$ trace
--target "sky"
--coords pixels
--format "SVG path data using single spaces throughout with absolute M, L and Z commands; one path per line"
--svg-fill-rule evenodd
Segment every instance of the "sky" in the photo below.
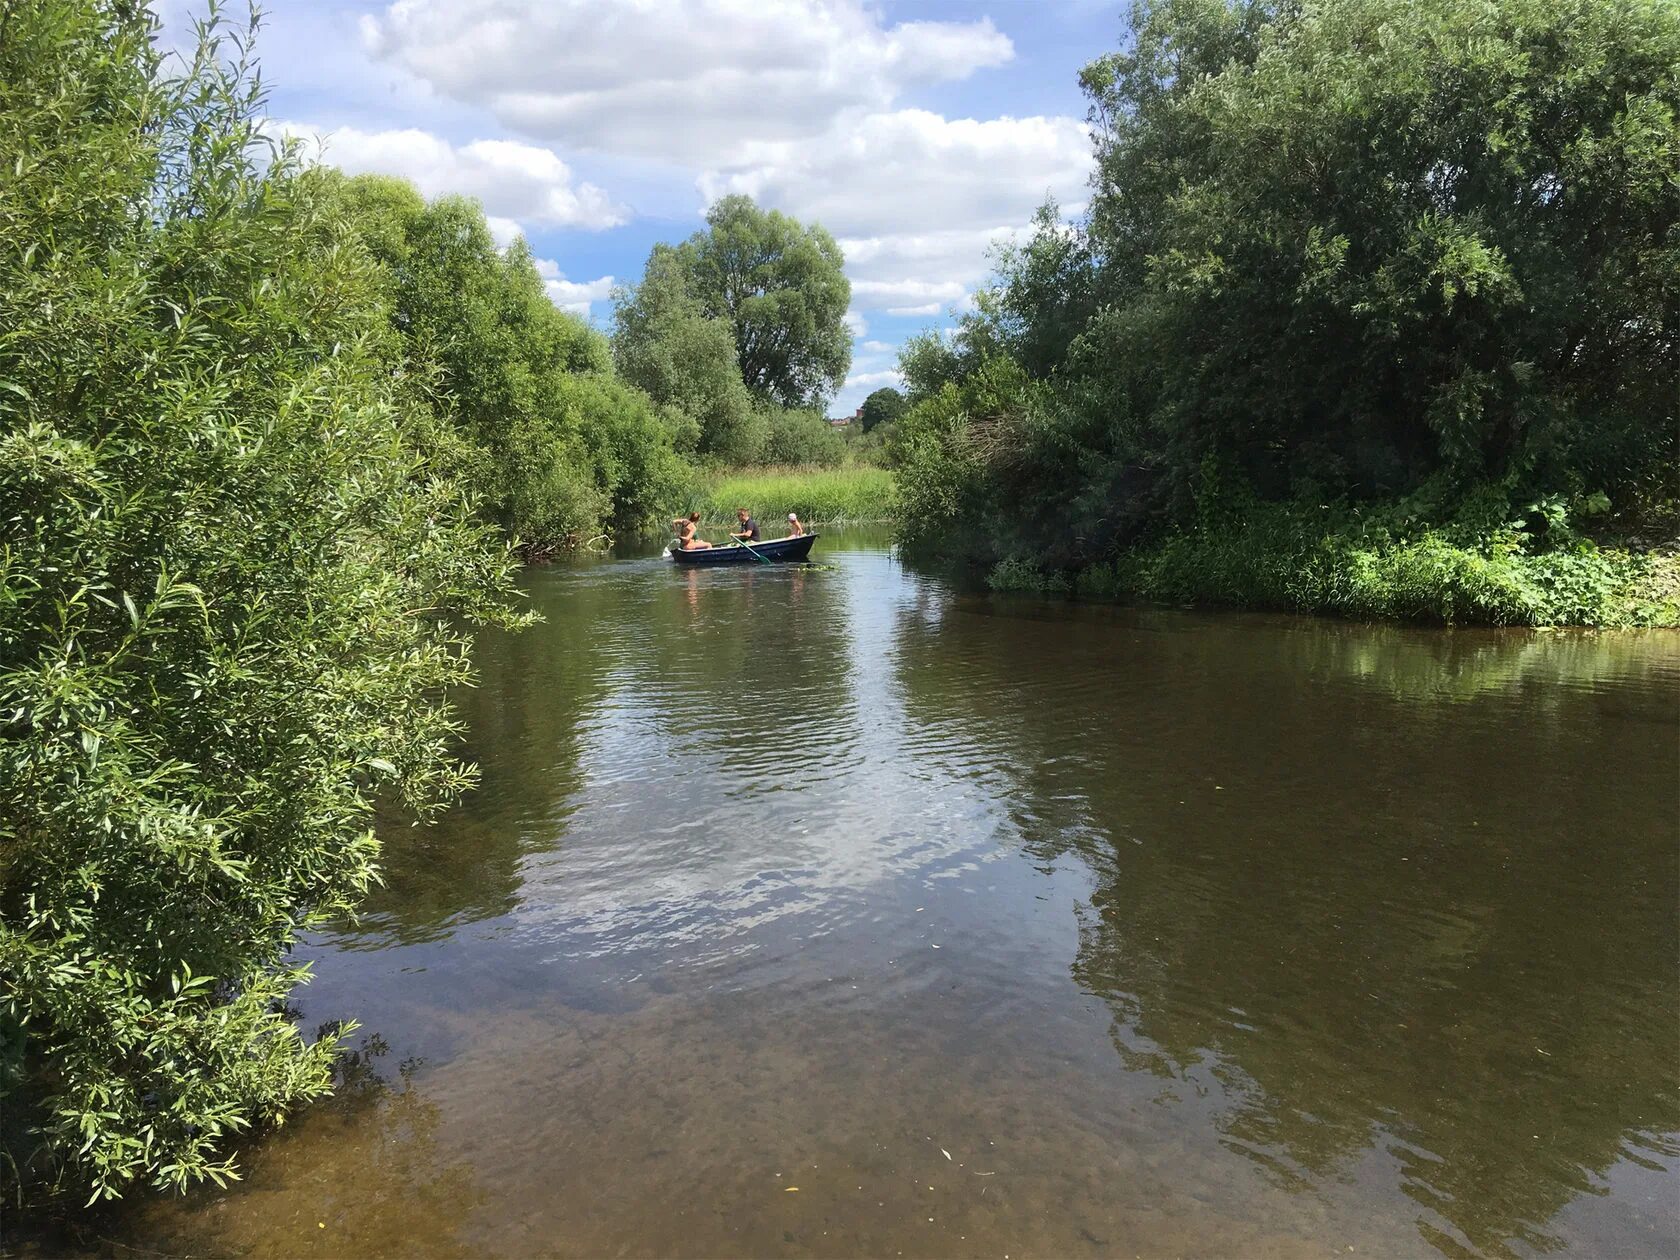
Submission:
M 1021 230 L 1048 194 L 1072 211 L 1085 203 L 1091 158 L 1077 73 L 1086 62 L 1116 47 L 1122 29 L 1120 0 L 1021 0 L 863 3 L 842 0 L 270 0 L 257 46 L 274 124 L 322 146 L 324 160 L 354 172 L 405 175 L 430 197 L 455 192 L 479 198 L 499 239 L 526 236 L 556 303 L 608 328 L 613 285 L 636 283 L 653 243 L 683 239 L 701 227 L 707 204 L 734 191 L 828 229 L 841 243 L 852 290 L 853 366 L 829 413 L 850 413 L 872 389 L 895 383 L 898 344 L 923 328 L 947 326 L 988 272 L 988 250 Z M 163 11 L 173 43 L 197 4 L 176 0 Z

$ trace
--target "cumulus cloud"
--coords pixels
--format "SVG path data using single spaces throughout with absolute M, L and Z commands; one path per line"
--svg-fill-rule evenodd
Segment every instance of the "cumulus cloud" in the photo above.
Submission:
M 579 282 L 568 280 L 554 260 L 538 258 L 533 261 L 543 280 L 550 300 L 563 309 L 584 318 L 589 318 L 592 303 L 608 298 L 615 283 L 615 276 L 607 275 L 591 281 Z
M 753 142 L 739 162 L 704 173 L 698 183 L 707 203 L 729 193 L 743 193 L 799 216 L 816 219 L 840 236 L 941 233 L 1025 222 L 1048 193 L 1065 202 L 1082 196 L 1092 161 L 1086 125 L 1070 117 L 948 119 L 923 109 L 874 114 L 833 130 L 811 143 Z
M 623 0 L 610 6 L 591 0 L 397 0 L 360 23 L 364 47 L 374 58 L 406 70 L 446 97 L 488 110 L 507 127 L 575 148 L 653 157 L 695 167 L 715 165 L 735 155 L 741 139 L 796 141 L 822 134 L 840 114 L 884 109 L 906 90 L 964 78 L 978 69 L 1004 64 L 1013 57 L 1013 44 L 989 21 L 912 21 L 886 26 L 877 11 L 858 0 Z
M 939 280 L 914 280 L 880 281 L 859 280 L 852 283 L 853 295 L 869 309 L 888 309 L 916 304 L 925 305 L 931 302 L 936 310 L 941 303 L 960 301 L 965 295 L 965 288 L 960 282 Z
M 864 337 L 868 330 L 868 325 L 863 316 L 856 309 L 850 309 L 844 315 L 843 322 L 854 338 Z
M 885 386 L 897 387 L 902 384 L 902 374 L 896 370 L 891 369 L 850 375 L 845 382 L 845 389 L 850 390 L 858 389 L 871 390 Z
M 839 237 L 858 310 L 930 316 L 965 298 L 990 271 L 990 254 L 998 245 L 1019 239 L 1039 204 L 1050 195 L 1071 209 L 1083 200 L 1092 160 L 1086 125 L 1069 117 L 950 119 L 920 109 L 873 115 L 805 144 L 753 143 L 737 165 L 703 173 L 698 182 L 704 200 L 744 192 L 763 203 L 824 224 Z
M 703 204 L 735 192 L 823 225 L 841 239 L 855 291 L 854 337 L 871 311 L 927 316 L 966 299 L 988 271 L 987 249 L 1026 222 L 1047 193 L 1066 203 L 1082 199 L 1091 161 L 1087 127 L 1072 116 L 948 118 L 927 110 L 897 107 L 906 93 L 1005 64 L 1015 56 L 1011 41 L 986 18 L 893 22 L 866 0 L 497 0 L 392 0 L 361 22 L 363 49 L 378 63 L 448 100 L 484 110 L 512 131 L 564 146 L 693 172 Z M 622 216 L 601 191 L 565 179 L 580 217 L 613 222 Z M 530 209 L 504 205 L 481 193 L 491 213 L 510 221 L 538 223 Z M 557 159 L 547 150 L 503 141 L 520 149 Z
M 629 214 L 596 185 L 576 181 L 568 166 L 548 148 L 507 140 L 476 140 L 459 147 L 419 128 L 370 132 L 347 126 L 329 131 L 282 121 L 273 128 L 318 146 L 321 159 L 353 174 L 373 172 L 402 176 L 412 181 L 427 197 L 457 193 L 477 198 L 484 205 L 492 231 L 504 245 L 524 225 L 605 229 L 626 222 Z
M 863 281 L 883 285 L 920 280 L 929 276 L 938 276 L 964 287 L 972 287 L 990 271 L 992 255 L 999 247 L 1022 240 L 1027 230 L 1024 220 L 1016 225 L 922 233 L 903 233 L 864 237 L 843 237 L 838 240 L 849 270 Z

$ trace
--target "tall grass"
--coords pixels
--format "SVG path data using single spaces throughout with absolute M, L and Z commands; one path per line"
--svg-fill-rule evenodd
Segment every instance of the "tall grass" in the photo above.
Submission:
M 746 507 L 769 529 L 789 512 L 797 513 L 802 521 L 809 524 L 890 520 L 895 515 L 896 499 L 893 474 L 885 469 L 861 466 L 835 469 L 778 467 L 726 471 L 703 478 L 689 507 L 699 510 L 710 523 L 732 518 L 737 508 Z

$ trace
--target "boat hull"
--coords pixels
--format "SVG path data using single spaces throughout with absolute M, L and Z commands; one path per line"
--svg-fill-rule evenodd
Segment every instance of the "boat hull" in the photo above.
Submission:
M 728 564 L 771 562 L 775 563 L 802 562 L 806 560 L 818 535 L 814 533 L 792 538 L 780 539 L 752 544 L 750 548 L 740 545 L 735 545 L 696 550 L 672 550 L 668 553 L 676 564 L 694 567 L 703 567 Z

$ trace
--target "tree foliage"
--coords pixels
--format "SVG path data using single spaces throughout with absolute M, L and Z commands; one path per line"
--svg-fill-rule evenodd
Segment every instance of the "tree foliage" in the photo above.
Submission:
M 846 442 L 820 412 L 775 408 L 768 408 L 767 431 L 762 458 L 766 464 L 817 467 L 832 467 L 844 462 L 846 455 Z
M 386 176 L 362 176 L 345 180 L 326 175 L 381 269 L 390 321 L 402 340 L 407 380 L 429 387 L 436 410 L 456 428 L 472 453 L 471 476 L 493 516 L 532 553 L 544 553 L 617 524 L 644 525 L 677 495 L 686 473 L 674 447 L 683 430 L 671 415 L 661 416 L 642 393 L 614 379 L 604 336 L 552 305 L 524 240 L 498 250 L 478 203 L 448 196 L 427 205 L 411 186 Z
M 677 426 L 691 437 L 692 447 L 700 454 L 724 463 L 746 464 L 759 458 L 766 436 L 764 421 L 747 389 L 737 360 L 733 327 L 724 317 L 707 315 L 700 300 L 692 293 L 680 252 L 669 245 L 655 245 L 639 286 L 616 289 L 612 355 L 620 374 L 678 417 Z
M 1085 68 L 1097 162 L 1089 214 L 1069 225 L 1047 206 L 1027 244 L 1000 257 L 997 280 L 955 334 L 910 344 L 901 367 L 918 406 L 904 422 L 920 455 L 904 475 L 938 484 L 964 466 L 974 504 L 1035 503 L 1026 526 L 1002 530 L 999 545 L 1079 565 L 1147 533 L 1193 525 L 1208 486 L 1246 486 L 1263 500 L 1389 500 L 1415 494 L 1446 515 L 1481 485 L 1499 486 L 1512 508 L 1557 494 L 1632 509 L 1675 498 L 1680 262 L 1680 9 L 1662 0 L 1430 0 L 1396 7 L 1381 0 L 1149 0 L 1134 11 L 1127 47 Z M 942 386 L 963 384 L 1003 357 L 1026 373 L 990 415 L 948 416 Z
M 819 407 L 843 381 L 851 360 L 851 336 L 843 321 L 850 299 L 850 285 L 842 270 L 843 256 L 832 236 L 818 224 L 807 226 L 780 212 L 762 210 L 748 197 L 736 195 L 721 199 L 706 213 L 707 228 L 686 240 L 676 252 L 688 289 L 708 317 L 726 319 L 734 332 L 737 360 L 743 381 L 753 393 L 788 407 Z
M 756 207 L 748 197 L 723 198 L 707 215 L 707 228 L 677 246 L 656 244 L 639 285 L 616 290 L 612 354 L 620 375 L 647 392 L 671 416 L 679 431 L 694 433 L 693 450 L 712 462 L 735 465 L 769 462 L 822 462 L 838 458 L 834 436 L 807 423 L 806 410 L 819 411 L 826 396 L 842 382 L 850 363 L 850 334 L 843 322 L 850 292 L 838 247 L 826 231 Z M 793 450 L 809 458 L 790 459 Z
M 164 71 L 144 9 L 84 0 L 18 0 L 0 18 L 0 535 L 0 1039 L 17 1050 L 6 1125 L 33 1129 L 42 1157 L 99 1197 L 142 1180 L 163 1187 L 234 1175 L 225 1139 L 327 1089 L 335 1039 L 306 1044 L 286 1015 L 285 995 L 305 974 L 285 957 L 297 930 L 350 907 L 376 876 L 371 813 L 378 797 L 427 811 L 459 791 L 470 775 L 448 753 L 456 728 L 441 693 L 469 676 L 463 622 L 509 619 L 510 563 L 497 532 L 477 523 L 458 475 L 469 456 L 403 380 L 377 268 L 324 184 L 260 141 L 261 100 L 242 37 L 207 27 L 182 71 Z
M 883 387 L 867 395 L 861 407 L 860 423 L 864 433 L 869 433 L 881 425 L 893 423 L 903 412 L 907 403 L 902 394 L 892 387 Z

